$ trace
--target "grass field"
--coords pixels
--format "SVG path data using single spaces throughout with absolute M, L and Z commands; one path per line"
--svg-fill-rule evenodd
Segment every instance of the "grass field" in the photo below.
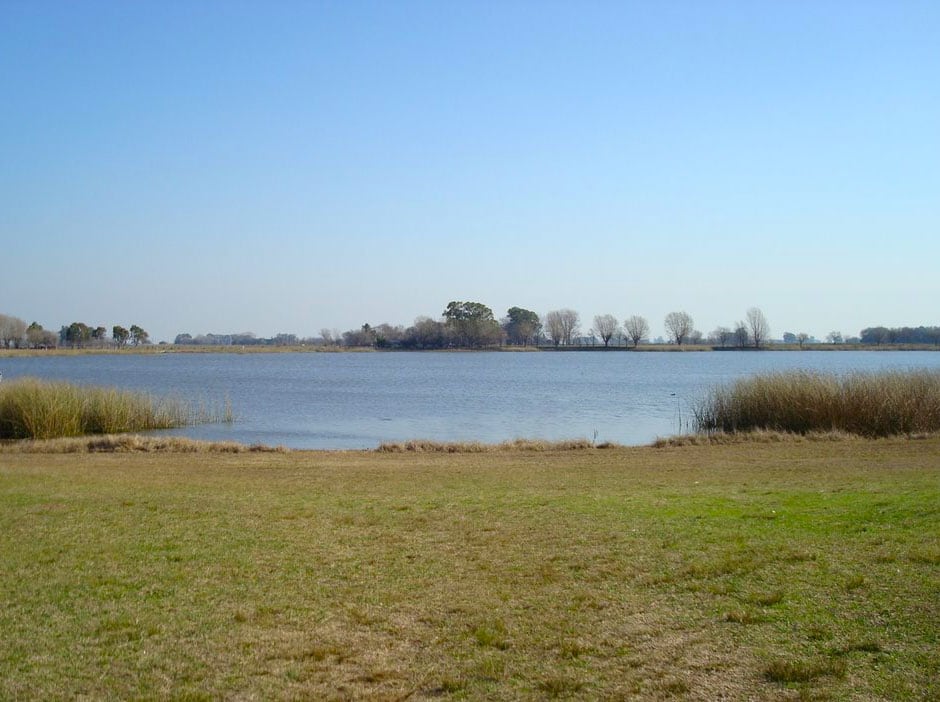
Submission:
M 923 700 L 940 698 L 940 438 L 818 441 L 542 452 L 511 450 L 482 453 L 0 453 L 0 698 L 354 699 L 854 699 Z

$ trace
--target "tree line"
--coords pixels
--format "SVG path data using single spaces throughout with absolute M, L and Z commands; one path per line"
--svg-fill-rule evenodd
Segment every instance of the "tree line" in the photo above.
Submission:
M 411 349 L 480 348 L 503 345 L 527 347 L 532 346 L 559 348 L 577 346 L 638 346 L 642 343 L 649 343 L 650 323 L 642 315 L 632 315 L 621 321 L 612 314 L 596 315 L 587 329 L 583 330 L 579 313 L 568 308 L 549 311 L 542 317 L 532 310 L 512 306 L 501 320 L 496 319 L 491 308 L 479 302 L 450 301 L 444 309 L 439 320 L 424 316 L 417 318 L 411 327 L 363 324 L 360 328 L 341 333 L 321 329 L 321 343 L 354 347 L 396 348 Z M 694 319 L 685 311 L 670 312 L 663 320 L 668 343 L 679 345 L 709 343 L 722 347 L 737 346 L 761 348 L 769 341 L 770 328 L 765 316 L 757 307 L 747 310 L 744 320 L 737 323 L 734 328 L 720 327 L 707 337 L 694 328 Z
M 497 320 L 491 308 L 479 301 L 450 301 L 437 319 L 421 315 L 411 326 L 383 324 L 373 326 L 367 323 L 345 332 L 321 328 L 320 336 L 303 338 L 285 332 L 269 338 L 259 337 L 252 333 L 191 335 L 187 333 L 176 335 L 175 344 L 222 346 L 280 346 L 315 345 L 425 350 L 455 348 L 475 349 L 502 346 L 563 348 L 577 346 L 636 346 L 652 342 L 678 345 L 708 345 L 718 348 L 763 348 L 770 340 L 770 325 L 758 307 L 749 308 L 742 319 L 729 326 L 719 326 L 707 335 L 696 329 L 691 315 L 684 311 L 669 312 L 663 320 L 664 337 L 650 340 L 650 324 L 644 316 L 632 315 L 621 321 L 612 314 L 596 315 L 584 331 L 579 313 L 569 308 L 553 310 L 541 316 L 534 311 L 516 306 L 508 308 L 505 316 Z M 77 322 L 62 326 L 58 332 L 45 329 L 37 322 L 28 323 L 17 317 L 0 313 L 0 348 L 118 348 L 151 344 L 148 332 L 135 323 L 128 328 L 114 324 L 109 333 L 106 327 Z M 839 331 L 827 333 L 825 341 L 831 344 L 860 344 L 864 345 L 907 344 L 940 346 L 940 326 L 898 327 L 875 326 L 863 329 L 858 337 L 845 339 Z M 807 333 L 783 332 L 783 343 L 800 345 L 821 343 Z
M 149 343 L 149 335 L 140 325 L 132 325 L 128 330 L 119 324 L 112 327 L 110 337 L 105 326 L 91 326 L 82 322 L 74 322 L 68 325 L 63 325 L 58 332 L 44 329 L 42 325 L 35 321 L 27 325 L 25 321 L 17 317 L 0 314 L 0 348 L 14 348 L 47 349 L 60 347 L 77 348 L 93 348 L 124 347 L 129 343 L 135 346 Z
M 182 333 L 175 336 L 174 344 L 179 345 L 210 346 L 292 346 L 318 343 L 315 339 L 301 338 L 294 334 L 282 333 L 270 338 L 260 337 L 251 332 L 243 332 L 232 334 L 202 334 L 194 336 L 188 333 Z
M 863 329 L 860 333 L 860 343 L 879 345 L 886 344 L 931 344 L 940 346 L 940 326 L 899 327 L 891 328 L 880 326 Z

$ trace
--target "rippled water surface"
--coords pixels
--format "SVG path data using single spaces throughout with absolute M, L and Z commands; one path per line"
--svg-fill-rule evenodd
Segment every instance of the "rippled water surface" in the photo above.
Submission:
M 891 368 L 940 368 L 940 352 L 808 351 L 802 352 L 716 352 L 658 353 L 654 352 L 478 353 L 447 352 L 409 353 L 187 354 L 56 356 L 0 359 L 0 370 L 6 380 L 26 375 L 143 390 L 215 406 L 230 400 L 237 418 L 232 424 L 189 427 L 171 432 L 197 438 L 283 445 L 296 448 L 363 448 L 413 438 L 494 442 L 520 437 L 553 439 L 582 437 L 637 445 L 687 428 L 691 406 L 709 387 L 757 372 L 797 368 L 837 372 Z

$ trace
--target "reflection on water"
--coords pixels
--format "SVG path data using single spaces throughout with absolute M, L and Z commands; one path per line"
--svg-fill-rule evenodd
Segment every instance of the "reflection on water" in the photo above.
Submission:
M 383 442 L 411 439 L 501 441 L 519 437 L 552 439 L 583 438 L 638 444 L 687 429 L 691 406 L 708 388 L 756 372 L 797 368 L 837 372 L 891 368 L 940 368 L 940 352 L 803 352 L 603 353 L 434 353 L 180 354 L 10 358 L 0 360 L 5 381 L 24 375 L 125 387 L 217 406 L 230 399 L 236 415 L 236 423 L 185 428 L 171 432 L 197 438 L 283 445 L 295 448 L 368 448 Z

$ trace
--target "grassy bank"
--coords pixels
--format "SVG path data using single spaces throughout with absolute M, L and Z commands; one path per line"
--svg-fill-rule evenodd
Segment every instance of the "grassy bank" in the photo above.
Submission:
M 696 428 L 703 432 L 744 432 L 756 430 L 791 432 L 803 434 L 814 432 L 843 432 L 871 437 L 936 432 L 940 430 L 940 371 L 890 371 L 874 373 L 853 373 L 843 376 L 806 371 L 791 371 L 750 377 L 712 391 L 693 411 Z
M 67 383 L 24 378 L 0 384 L 0 439 L 45 439 L 93 434 L 107 434 L 157 430 L 229 418 L 230 410 L 223 410 L 215 413 L 194 409 L 182 402 L 169 399 L 158 399 L 146 394 L 110 388 L 80 386 Z
M 940 438 L 921 440 L 855 440 L 567 451 L 259 453 L 0 454 L 0 698 L 509 699 L 933 699 L 940 695 L 940 549 L 935 536 L 940 517 Z

